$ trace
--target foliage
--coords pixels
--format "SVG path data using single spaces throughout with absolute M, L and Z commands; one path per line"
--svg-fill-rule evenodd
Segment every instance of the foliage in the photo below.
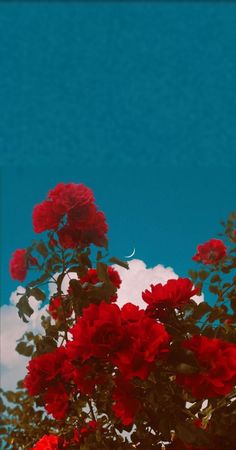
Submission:
M 3 392 L 1 431 L 3 449 L 45 449 L 46 440 L 49 449 L 146 449 L 166 447 L 177 449 L 232 449 L 236 438 L 236 407 L 234 386 L 236 379 L 236 278 L 235 274 L 236 260 L 236 214 L 232 213 L 223 225 L 224 229 L 217 240 L 199 246 L 196 259 L 199 269 L 189 270 L 189 277 L 170 281 L 163 286 L 159 284 L 147 288 L 142 295 L 147 305 L 146 311 L 128 303 L 122 309 L 117 306 L 117 292 L 122 281 L 117 272 L 109 263 L 118 264 L 128 269 L 128 264 L 108 255 L 105 216 L 97 210 L 92 192 L 82 185 L 61 184 L 49 193 L 47 200 L 36 206 L 33 213 L 33 222 L 36 233 L 45 232 L 44 239 L 13 255 L 10 265 L 12 278 L 25 279 L 31 270 L 37 276 L 29 281 L 16 306 L 21 319 L 28 322 L 33 312 L 29 300 L 31 295 L 43 304 L 47 302 L 47 285 L 53 282 L 56 293 L 49 299 L 48 314 L 42 317 L 42 333 L 35 335 L 28 331 L 17 344 L 18 353 L 31 358 L 25 380 L 18 383 L 17 392 Z M 197 305 L 192 296 L 204 291 L 205 301 Z M 69 276 L 69 287 L 65 289 L 65 280 Z M 211 304 L 206 301 L 209 295 Z M 212 307 L 212 296 L 215 300 Z

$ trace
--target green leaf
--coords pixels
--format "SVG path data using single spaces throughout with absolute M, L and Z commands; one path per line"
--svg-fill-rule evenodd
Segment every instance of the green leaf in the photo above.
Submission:
M 210 280 L 212 284 L 213 283 L 220 281 L 219 282 L 221 281 L 221 277 L 217 274 L 216 274 L 212 276 Z
M 191 317 L 196 320 L 198 320 L 204 316 L 205 314 L 209 313 L 212 309 L 210 305 L 206 302 L 205 301 L 201 303 L 200 303 L 195 310 Z
M 191 279 L 195 281 L 198 277 L 198 273 L 197 272 L 193 270 L 189 270 L 188 272 L 188 276 L 189 275 Z
M 29 304 L 29 301 L 27 295 L 23 295 L 20 299 L 16 305 L 19 311 L 18 312 L 19 316 L 23 319 L 23 321 L 27 322 L 27 320 L 25 318 L 25 316 L 30 317 L 33 313 L 34 311 Z
M 46 246 L 43 241 L 41 241 L 37 244 L 36 248 L 39 253 L 45 258 L 48 256 L 48 250 Z
M 37 299 L 35 300 L 41 301 L 45 299 L 46 297 L 45 293 L 40 289 L 37 287 L 34 288 L 30 290 L 30 295 L 34 296 Z
M 97 273 L 99 280 L 106 282 L 110 282 L 109 276 L 107 270 L 107 266 L 106 264 L 101 262 L 97 262 L 96 269 L 97 269 Z
M 214 286 L 210 285 L 209 287 L 209 291 L 214 294 L 218 294 L 219 292 L 219 290 L 217 286 Z
M 109 263 L 110 262 L 114 264 L 116 264 L 124 268 L 129 269 L 129 267 L 128 263 L 121 260 L 116 257 L 112 257 L 109 259 Z
M 200 279 L 204 281 L 205 280 L 206 280 L 209 275 L 209 272 L 208 272 L 204 270 L 200 270 L 199 273 L 199 275 Z
M 19 342 L 21 343 L 18 343 L 15 349 L 18 353 L 27 357 L 30 357 L 32 355 L 34 348 L 34 346 L 32 345 L 26 346 L 28 345 L 24 342 Z

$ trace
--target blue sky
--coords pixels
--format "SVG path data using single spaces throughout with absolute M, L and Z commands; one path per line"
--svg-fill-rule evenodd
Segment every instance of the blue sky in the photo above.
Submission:
M 235 116 L 236 106 L 235 80 L 236 76 L 236 4 L 232 3 L 175 2 L 123 3 L 116 2 L 92 3 L 69 2 L 48 4 L 27 3 L 0 4 L 0 50 L 1 72 L 0 79 L 1 115 L 0 138 L 2 151 L 1 162 L 1 253 L 2 269 L 1 294 L 3 303 L 7 303 L 11 291 L 19 284 L 9 280 L 8 265 L 10 255 L 15 249 L 27 246 L 33 237 L 31 215 L 34 204 L 42 200 L 49 189 L 59 182 L 83 182 L 94 190 L 98 205 L 106 214 L 109 226 L 110 252 L 120 257 L 129 254 L 136 246 L 136 256 L 151 266 L 161 263 L 173 267 L 176 273 L 185 276 L 197 244 L 215 236 L 219 229 L 219 221 L 235 208 L 236 138 Z

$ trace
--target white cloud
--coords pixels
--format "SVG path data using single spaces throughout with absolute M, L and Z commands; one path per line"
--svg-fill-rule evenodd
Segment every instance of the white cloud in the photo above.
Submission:
M 4 389 L 14 389 L 17 381 L 25 376 L 28 358 L 18 354 L 15 350 L 17 340 L 27 331 L 40 332 L 41 328 L 41 316 L 46 313 L 47 305 L 41 308 L 41 302 L 38 302 L 34 297 L 30 297 L 30 303 L 34 311 L 30 319 L 29 323 L 24 323 L 19 317 L 15 306 L 19 299 L 18 292 L 24 293 L 25 289 L 20 286 L 12 294 L 10 298 L 10 305 L 3 305 L 1 308 L 1 369 L 2 375 L 1 384 Z M 142 260 L 134 259 L 129 262 L 129 271 L 119 266 L 114 265 L 121 277 L 122 281 L 121 287 L 118 291 L 118 303 L 120 307 L 127 302 L 131 302 L 145 309 L 146 304 L 142 299 L 142 291 L 150 287 L 151 284 L 161 283 L 164 284 L 170 279 L 177 279 L 178 276 L 171 267 L 165 267 L 160 264 L 152 268 L 148 268 Z M 62 286 L 63 292 L 66 292 L 68 287 L 70 278 L 76 278 L 76 274 L 72 273 L 64 279 Z M 49 293 L 51 297 L 55 292 L 55 285 L 50 283 L 49 286 Z M 195 296 L 195 300 L 199 303 L 204 298 Z
M 10 305 L 3 305 L 1 308 L 1 313 L 0 317 L 1 323 L 1 386 L 5 389 L 14 389 L 17 381 L 25 376 L 26 372 L 26 367 L 29 358 L 19 355 L 15 350 L 17 342 L 16 341 L 21 338 L 24 333 L 28 331 L 32 331 L 36 333 L 40 332 L 41 328 L 41 315 L 46 314 L 46 307 L 40 308 L 42 302 L 38 302 L 32 295 L 29 299 L 30 306 L 35 310 L 31 317 L 29 323 L 25 323 L 19 318 L 16 306 L 15 306 L 19 299 L 17 292 L 24 293 L 25 289 L 20 286 L 11 294 L 10 301 Z
M 120 289 L 118 291 L 118 302 L 119 306 L 123 306 L 126 302 L 131 302 L 137 305 L 141 308 L 146 308 L 146 303 L 142 299 L 142 291 L 149 288 L 151 284 L 155 284 L 159 283 L 164 284 L 170 279 L 175 279 L 180 278 L 174 271 L 171 267 L 165 267 L 160 264 L 152 268 L 147 268 L 146 264 L 142 260 L 134 259 L 129 262 L 129 270 L 128 270 L 117 265 L 112 266 L 119 272 L 122 282 Z M 201 296 L 194 296 L 193 299 L 199 304 L 203 299 L 203 295 Z

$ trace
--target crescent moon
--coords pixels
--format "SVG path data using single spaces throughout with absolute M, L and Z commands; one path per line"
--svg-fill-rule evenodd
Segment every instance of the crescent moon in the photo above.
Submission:
M 136 251 L 135 247 L 133 251 L 130 255 L 124 257 L 127 258 L 131 258 L 133 255 L 134 257 L 134 255 Z

